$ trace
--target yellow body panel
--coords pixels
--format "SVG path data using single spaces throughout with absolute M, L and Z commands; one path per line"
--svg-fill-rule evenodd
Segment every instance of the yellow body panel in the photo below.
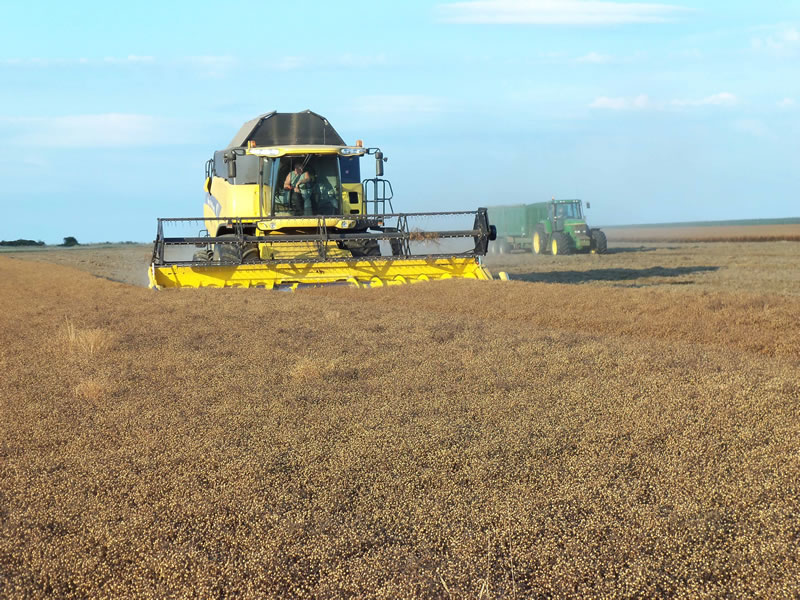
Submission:
M 255 184 L 243 184 L 233 185 L 223 178 L 214 177 L 211 182 L 211 194 L 218 203 L 218 213 L 206 202 L 204 206 L 204 215 L 207 219 L 212 220 L 222 217 L 248 216 L 262 214 L 259 203 L 259 186 Z M 224 223 L 216 219 L 208 228 L 210 236 L 215 236 L 218 227 Z
M 364 205 L 363 192 L 363 187 L 361 183 L 342 183 L 342 211 L 344 215 L 355 214 L 365 214 L 366 212 Z M 357 195 L 357 202 L 352 202 L 350 198 L 350 192 L 355 192 Z
M 272 264 L 248 264 L 233 266 L 214 265 L 192 266 L 169 265 L 159 267 L 151 264 L 150 273 L 150 287 L 155 289 L 185 287 L 254 287 L 294 289 L 300 285 L 348 284 L 357 287 L 375 287 L 444 279 L 459 278 L 486 280 L 493 279 L 490 273 L 475 257 L 463 258 L 453 257 L 439 259 L 433 258 L 405 259 L 377 258 L 372 260 L 344 261 L 329 260 L 325 262 L 307 263 L 296 261 Z
M 272 233 L 278 230 L 288 228 L 311 228 L 315 229 L 324 226 L 330 229 L 351 229 L 357 225 L 357 218 L 349 218 L 336 215 L 337 216 L 320 216 L 298 217 L 275 219 L 261 219 L 256 222 L 256 228 L 260 231 Z
M 272 260 L 301 261 L 315 260 L 320 257 L 321 246 L 322 242 L 287 242 L 289 243 L 263 244 L 259 244 L 259 255 L 262 260 Z M 325 245 L 326 256 L 331 259 L 342 258 L 351 258 L 352 254 L 347 250 L 340 249 L 335 242 L 326 242 Z

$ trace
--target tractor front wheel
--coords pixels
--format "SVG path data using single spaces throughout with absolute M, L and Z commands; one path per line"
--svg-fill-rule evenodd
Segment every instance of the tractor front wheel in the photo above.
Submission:
M 562 233 L 553 233 L 550 243 L 551 252 L 553 256 L 571 254 L 571 249 L 567 236 Z
M 605 234 L 603 231 L 595 229 L 591 233 L 593 250 L 599 254 L 605 254 L 607 251 L 607 239 Z

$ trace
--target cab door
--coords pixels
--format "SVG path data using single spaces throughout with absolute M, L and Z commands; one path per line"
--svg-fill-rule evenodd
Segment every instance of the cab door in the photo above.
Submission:
M 564 211 L 564 205 L 557 205 L 553 203 L 549 207 L 549 217 L 553 225 L 553 232 L 562 232 L 564 229 L 565 216 Z
M 272 191 L 274 187 L 272 163 L 272 159 L 267 157 L 261 157 L 261 162 L 259 174 L 260 198 L 260 215 L 272 216 Z

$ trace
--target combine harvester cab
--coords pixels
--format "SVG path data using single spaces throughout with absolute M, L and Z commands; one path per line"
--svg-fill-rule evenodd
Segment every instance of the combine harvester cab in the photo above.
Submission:
M 395 213 L 391 204 L 393 194 L 390 182 L 382 178 L 385 159 L 380 149 L 346 145 L 326 119 L 310 111 L 298 113 L 268 113 L 246 123 L 225 150 L 216 152 L 206 166 L 204 213 L 202 217 L 160 218 L 149 272 L 150 288 L 199 287 L 258 287 L 293 290 L 298 287 L 337 284 L 370 287 L 453 278 L 490 280 L 492 276 L 481 262 L 495 233 L 485 210 L 423 213 Z M 375 156 L 376 177 L 361 180 L 360 159 L 367 155 Z

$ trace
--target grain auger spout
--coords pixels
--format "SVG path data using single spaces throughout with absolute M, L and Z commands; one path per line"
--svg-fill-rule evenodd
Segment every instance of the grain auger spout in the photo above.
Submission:
M 393 193 L 391 183 L 383 177 L 386 158 L 378 147 L 365 147 L 360 140 L 348 146 L 325 118 L 310 111 L 295 113 L 267 113 L 245 123 L 226 149 L 217 151 L 206 164 L 205 199 L 202 218 L 160 218 L 149 273 L 151 288 L 194 287 L 257 287 L 292 290 L 305 285 L 348 284 L 362 288 L 452 278 L 487 279 L 493 278 L 481 261 L 496 233 L 489 223 L 486 209 L 452 212 L 396 213 L 392 205 Z M 375 177 L 361 179 L 361 158 L 375 157 Z
M 337 216 L 281 217 L 219 219 L 233 232 L 215 236 L 178 237 L 165 235 L 165 231 L 189 227 L 200 222 L 212 229 L 206 218 L 159 219 L 150 273 L 150 285 L 155 288 L 190 287 L 257 287 L 292 290 L 302 286 L 342 284 L 358 287 L 373 287 L 456 278 L 487 280 L 493 278 L 481 261 L 494 234 L 485 209 L 474 211 Z M 449 223 L 452 227 L 440 227 Z

